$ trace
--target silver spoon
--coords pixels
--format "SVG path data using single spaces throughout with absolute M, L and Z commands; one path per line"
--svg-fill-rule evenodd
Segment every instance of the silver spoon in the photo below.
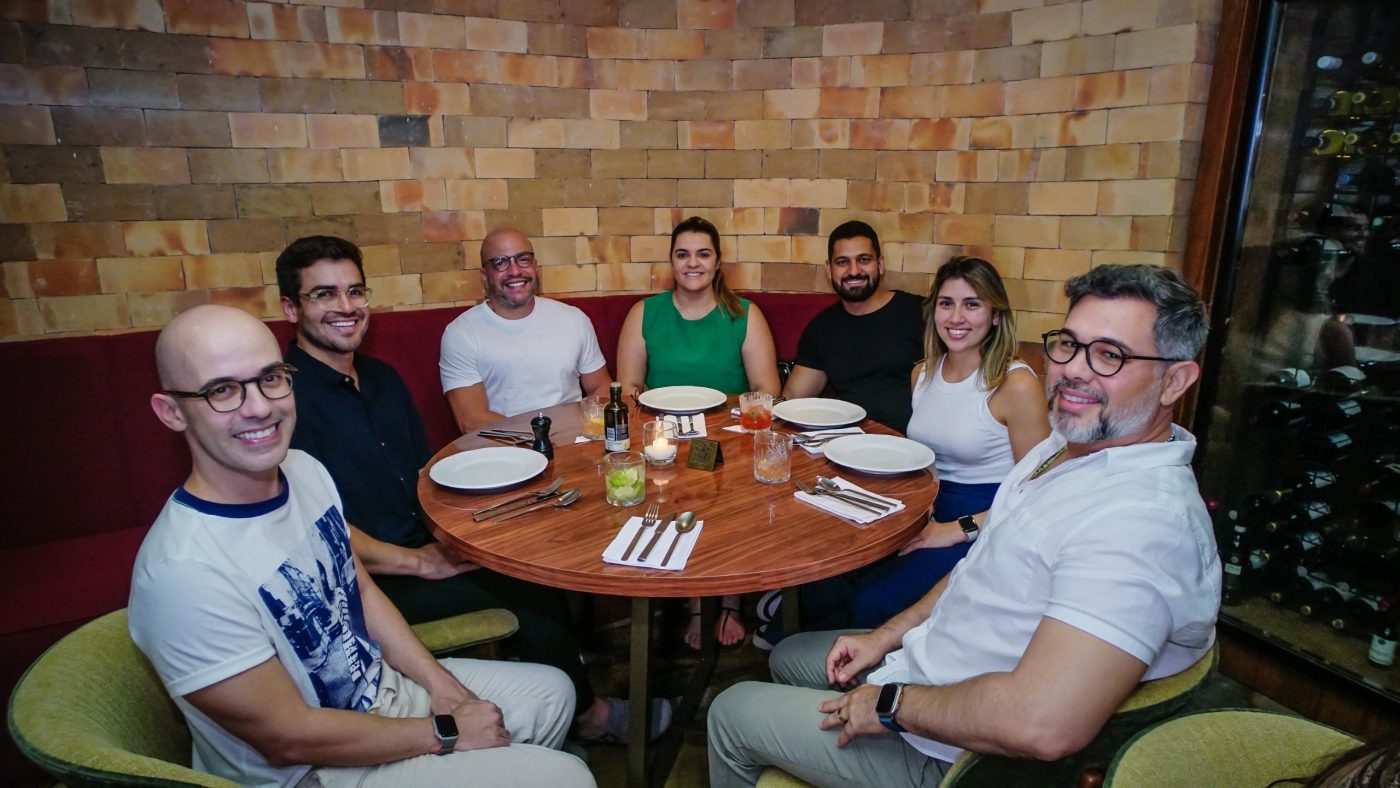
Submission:
M 562 475 L 557 477 L 545 488 L 539 490 L 521 493 L 479 510 L 473 516 L 475 521 L 479 521 L 491 518 L 497 511 L 511 504 L 531 498 L 538 500 L 552 495 L 561 487 L 566 478 Z
M 686 511 L 680 515 L 675 524 L 675 529 L 677 534 L 669 548 L 661 564 L 663 567 L 668 564 L 679 542 L 684 534 L 694 529 L 696 516 L 694 512 L 690 511 Z
M 549 508 L 558 508 L 567 507 L 581 498 L 581 491 L 577 488 L 571 488 L 562 492 L 558 499 L 544 503 L 534 505 L 495 520 L 496 524 L 529 513 Z
M 872 505 L 855 498 L 850 498 L 841 493 L 836 493 L 809 485 L 799 480 L 794 480 L 794 485 L 801 491 L 811 495 L 824 495 L 836 498 L 850 505 L 857 507 L 874 514 L 881 515 L 886 514 L 886 510 Z
M 842 488 L 834 479 L 821 475 L 816 475 L 816 481 L 818 486 L 826 490 L 858 498 L 872 504 L 886 508 L 893 508 L 889 502 L 859 491 Z

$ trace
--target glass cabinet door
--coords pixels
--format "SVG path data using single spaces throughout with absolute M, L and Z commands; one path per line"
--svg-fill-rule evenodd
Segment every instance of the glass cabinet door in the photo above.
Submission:
M 1234 218 L 1215 309 L 1216 353 L 1207 366 L 1197 424 L 1203 440 L 1199 463 L 1203 492 L 1216 506 L 1217 535 L 1227 576 L 1222 620 L 1400 700 L 1400 671 L 1382 665 L 1394 659 L 1395 622 L 1400 602 L 1400 359 L 1400 218 L 1395 214 L 1400 177 L 1400 16 L 1391 2 L 1290 1 L 1273 3 L 1264 25 L 1252 131 L 1235 191 Z

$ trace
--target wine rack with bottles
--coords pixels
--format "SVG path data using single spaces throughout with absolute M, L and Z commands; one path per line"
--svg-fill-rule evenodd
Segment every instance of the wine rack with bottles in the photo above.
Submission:
M 1228 608 L 1250 597 L 1263 598 L 1314 625 L 1359 639 L 1352 649 L 1370 649 L 1372 639 L 1379 645 L 1372 659 L 1393 661 L 1395 616 L 1400 613 L 1400 388 L 1396 388 L 1400 361 L 1371 361 L 1323 370 L 1281 368 L 1254 385 L 1255 425 L 1274 460 L 1259 478 L 1264 483 L 1216 509 L 1217 533 L 1224 570 L 1224 603 Z

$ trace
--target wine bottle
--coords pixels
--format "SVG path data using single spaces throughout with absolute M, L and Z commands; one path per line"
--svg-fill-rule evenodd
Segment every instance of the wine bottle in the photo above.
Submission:
M 1355 443 L 1351 436 L 1345 431 L 1338 430 L 1311 436 L 1307 441 L 1307 450 L 1313 458 L 1325 463 L 1334 463 L 1339 462 L 1349 457 L 1355 447 Z
M 1317 103 L 1317 109 L 1334 117 L 1346 117 L 1352 114 L 1351 91 L 1343 89 L 1334 91 L 1330 95 L 1320 98 Z
M 1371 635 L 1367 656 L 1369 661 L 1376 666 L 1387 668 L 1394 664 L 1397 643 L 1392 612 L 1387 604 L 1382 603 L 1376 617 L 1376 623 Z
M 1308 132 L 1303 141 L 1303 145 L 1309 147 L 1312 154 L 1319 156 L 1334 156 L 1343 152 L 1346 146 L 1347 132 L 1336 129 L 1316 129 Z
M 610 402 L 604 407 L 604 418 L 605 452 L 618 452 L 627 451 L 630 447 L 629 415 L 627 406 L 623 403 L 621 393 L 621 383 L 613 382 L 610 387 Z
M 1400 462 L 1391 461 L 1383 464 L 1377 463 L 1371 468 L 1357 488 L 1363 496 L 1382 495 L 1400 490 Z
M 1316 67 L 1320 70 L 1330 71 L 1340 69 L 1343 64 L 1342 58 L 1335 56 L 1321 56 L 1316 62 Z
M 1300 614 L 1306 617 L 1316 617 L 1329 621 L 1336 614 L 1341 611 L 1347 597 L 1343 592 L 1336 587 L 1320 579 L 1309 577 L 1303 577 L 1304 581 L 1312 584 L 1313 593 L 1310 598 L 1299 604 L 1297 609 Z
M 1359 367 L 1352 365 L 1341 365 L 1324 371 L 1319 377 L 1318 383 L 1321 388 L 1343 394 L 1361 393 L 1365 388 L 1367 379 L 1365 374 Z
M 1369 633 L 1374 627 L 1374 623 L 1379 607 L 1379 602 L 1376 598 L 1360 593 L 1352 593 L 1343 603 L 1340 609 L 1335 611 L 1330 623 L 1333 628 L 1340 631 L 1348 631 L 1362 633 Z
M 1312 423 L 1328 430 L 1345 430 L 1354 425 L 1362 416 L 1362 407 L 1355 398 L 1337 399 L 1323 397 L 1310 400 L 1308 406 Z
M 1275 400 L 1265 404 L 1259 415 L 1260 423 L 1291 431 L 1299 431 L 1308 427 L 1309 423 L 1307 411 L 1300 403 L 1289 400 Z
M 1312 378 L 1309 372 L 1303 369 L 1289 367 L 1277 370 L 1269 374 L 1265 380 L 1269 384 L 1291 388 L 1304 389 L 1309 388 L 1312 384 Z
M 1331 507 L 1325 502 L 1318 500 L 1309 500 L 1280 507 L 1274 518 L 1265 523 L 1263 527 L 1266 532 L 1275 533 L 1286 530 L 1301 524 L 1313 524 L 1331 514 Z
M 1362 499 L 1358 504 L 1356 510 L 1356 519 L 1358 524 L 1373 531 L 1390 533 L 1395 537 L 1400 537 L 1400 530 L 1397 530 L 1397 525 L 1400 521 L 1400 497 L 1392 496 L 1388 497 L 1374 497 Z
M 1235 604 L 1242 597 L 1246 583 L 1245 570 L 1249 559 L 1244 540 L 1249 529 L 1242 523 L 1236 523 L 1228 546 L 1223 555 L 1222 604 Z
M 1395 110 L 1397 103 L 1395 88 L 1386 86 L 1352 92 L 1350 97 L 1352 114 L 1373 116 L 1390 114 Z

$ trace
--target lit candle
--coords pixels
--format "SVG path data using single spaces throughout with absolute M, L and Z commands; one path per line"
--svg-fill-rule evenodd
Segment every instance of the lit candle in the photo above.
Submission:
M 664 435 L 658 435 L 650 445 L 646 446 L 645 451 L 648 457 L 655 462 L 663 462 L 672 459 L 676 453 L 676 449 L 667 439 Z

